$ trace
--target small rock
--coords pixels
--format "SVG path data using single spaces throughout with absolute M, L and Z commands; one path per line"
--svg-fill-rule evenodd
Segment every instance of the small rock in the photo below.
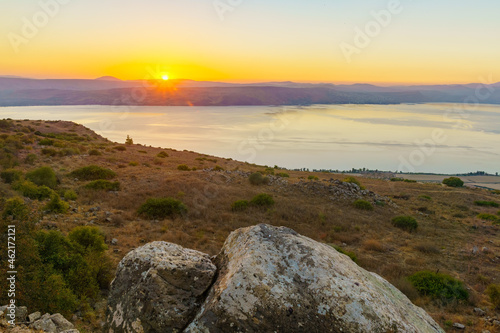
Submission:
M 118 244 L 118 240 L 115 238 L 114 237 L 111 241 L 112 246 L 113 245 L 117 245 Z
M 496 326 L 500 326 L 500 321 L 498 320 L 493 320 L 493 324 Z
M 63 317 L 61 314 L 57 313 L 50 316 L 50 318 L 54 323 L 57 327 L 58 331 L 64 331 L 74 329 L 74 325 Z
M 484 316 L 486 314 L 485 311 L 479 308 L 474 308 L 474 313 L 480 316 Z
M 473 255 L 477 254 L 478 250 L 478 247 L 476 246 L 474 246 L 471 252 L 473 253 L 471 254 L 475 254 Z
M 482 330 L 482 333 L 492 333 L 488 330 Z
M 33 313 L 28 316 L 29 320 L 30 324 L 31 323 L 41 318 L 41 314 L 40 312 L 36 312 L 34 313 Z
M 454 328 L 461 329 L 465 329 L 465 325 L 458 323 L 454 323 L 453 326 Z
M 112 222 L 112 219 L 108 217 L 108 218 L 105 219 L 106 222 Z
M 486 253 L 490 251 L 489 250 L 488 247 L 483 247 L 482 250 L 482 252 Z

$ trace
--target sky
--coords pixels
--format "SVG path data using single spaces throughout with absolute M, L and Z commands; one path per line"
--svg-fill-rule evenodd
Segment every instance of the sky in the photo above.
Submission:
M 0 74 L 36 78 L 74 78 L 91 79 L 107 75 L 123 79 L 152 79 L 167 75 L 171 78 L 234 82 L 286 81 L 309 82 L 404 84 L 465 83 L 478 82 L 480 77 L 492 77 L 495 82 L 500 81 L 500 44 L 498 39 L 500 30 L 500 0 L 417 0 L 328 0 L 119 0 L 0 0 Z

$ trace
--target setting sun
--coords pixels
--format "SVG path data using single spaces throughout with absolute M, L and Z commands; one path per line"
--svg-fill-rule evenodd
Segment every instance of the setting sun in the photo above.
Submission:
M 169 76 L 167 75 L 162 75 L 162 80 L 166 81 L 169 80 Z

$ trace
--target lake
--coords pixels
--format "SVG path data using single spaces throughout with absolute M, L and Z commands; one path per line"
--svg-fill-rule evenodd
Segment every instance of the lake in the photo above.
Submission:
M 123 143 L 127 135 L 131 136 L 135 143 L 197 152 L 265 165 L 295 168 L 346 170 L 365 167 L 371 169 L 412 172 L 457 173 L 473 172 L 479 170 L 491 173 L 500 172 L 500 105 L 427 104 L 404 104 L 400 105 L 327 105 L 268 107 L 257 106 L 237 107 L 70 106 L 0 107 L 0 118 L 59 120 L 73 121 L 84 125 L 111 140 Z

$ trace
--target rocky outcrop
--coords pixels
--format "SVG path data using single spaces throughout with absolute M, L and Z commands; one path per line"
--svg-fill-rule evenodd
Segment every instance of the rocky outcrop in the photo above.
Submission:
M 107 325 L 106 329 L 110 332 L 180 332 L 190 323 L 201 306 L 204 299 L 204 294 L 213 282 L 217 267 L 211 262 L 209 255 L 173 244 L 164 242 L 153 242 L 139 248 L 126 255 L 121 261 L 118 267 L 116 277 L 112 283 L 110 295 L 108 299 Z
M 202 306 L 186 307 L 181 301 L 189 298 L 178 298 L 176 286 L 199 282 L 192 279 L 193 274 L 179 274 L 166 287 L 171 293 L 161 292 L 155 294 L 148 292 L 139 293 L 133 290 L 148 290 L 147 286 L 155 285 L 156 290 L 164 282 L 157 280 L 153 282 L 151 270 L 161 266 L 162 276 L 169 276 L 177 272 L 179 267 L 193 267 L 193 258 L 184 254 L 186 250 L 172 244 L 162 243 L 151 243 L 130 253 L 120 263 L 117 277 L 113 283 L 108 316 L 109 332 L 184 332 L 188 333 L 245 332 L 349 332 L 353 333 L 370 332 L 444 332 L 424 310 L 412 304 L 406 296 L 382 278 L 359 267 L 349 258 L 325 244 L 318 243 L 287 228 L 260 225 L 234 231 L 226 241 L 221 252 L 215 260 L 218 270 L 214 285 L 192 286 L 205 298 Z M 197 252 L 196 258 L 203 258 L 200 273 L 209 271 L 210 264 L 207 256 Z M 153 318 L 157 318 L 154 328 L 150 323 Z M 157 252 L 154 256 L 143 255 L 151 252 Z M 130 274 L 130 282 L 125 278 L 125 274 Z M 203 300 L 195 297 L 198 305 Z M 153 316 L 148 309 L 156 310 Z M 174 273 L 166 272 L 174 268 Z M 180 315 L 184 311 L 190 315 Z M 202 294 L 208 288 L 208 294 Z
M 65 319 L 62 315 L 58 313 L 51 315 L 47 313 L 41 316 L 40 312 L 35 312 L 27 316 L 28 311 L 26 307 L 16 307 L 16 326 L 9 325 L 8 320 L 0 319 L 0 332 L 24 333 L 33 332 L 62 333 L 79 333 L 72 323 Z M 0 313 L 4 311 L 8 311 L 7 306 L 0 307 Z

